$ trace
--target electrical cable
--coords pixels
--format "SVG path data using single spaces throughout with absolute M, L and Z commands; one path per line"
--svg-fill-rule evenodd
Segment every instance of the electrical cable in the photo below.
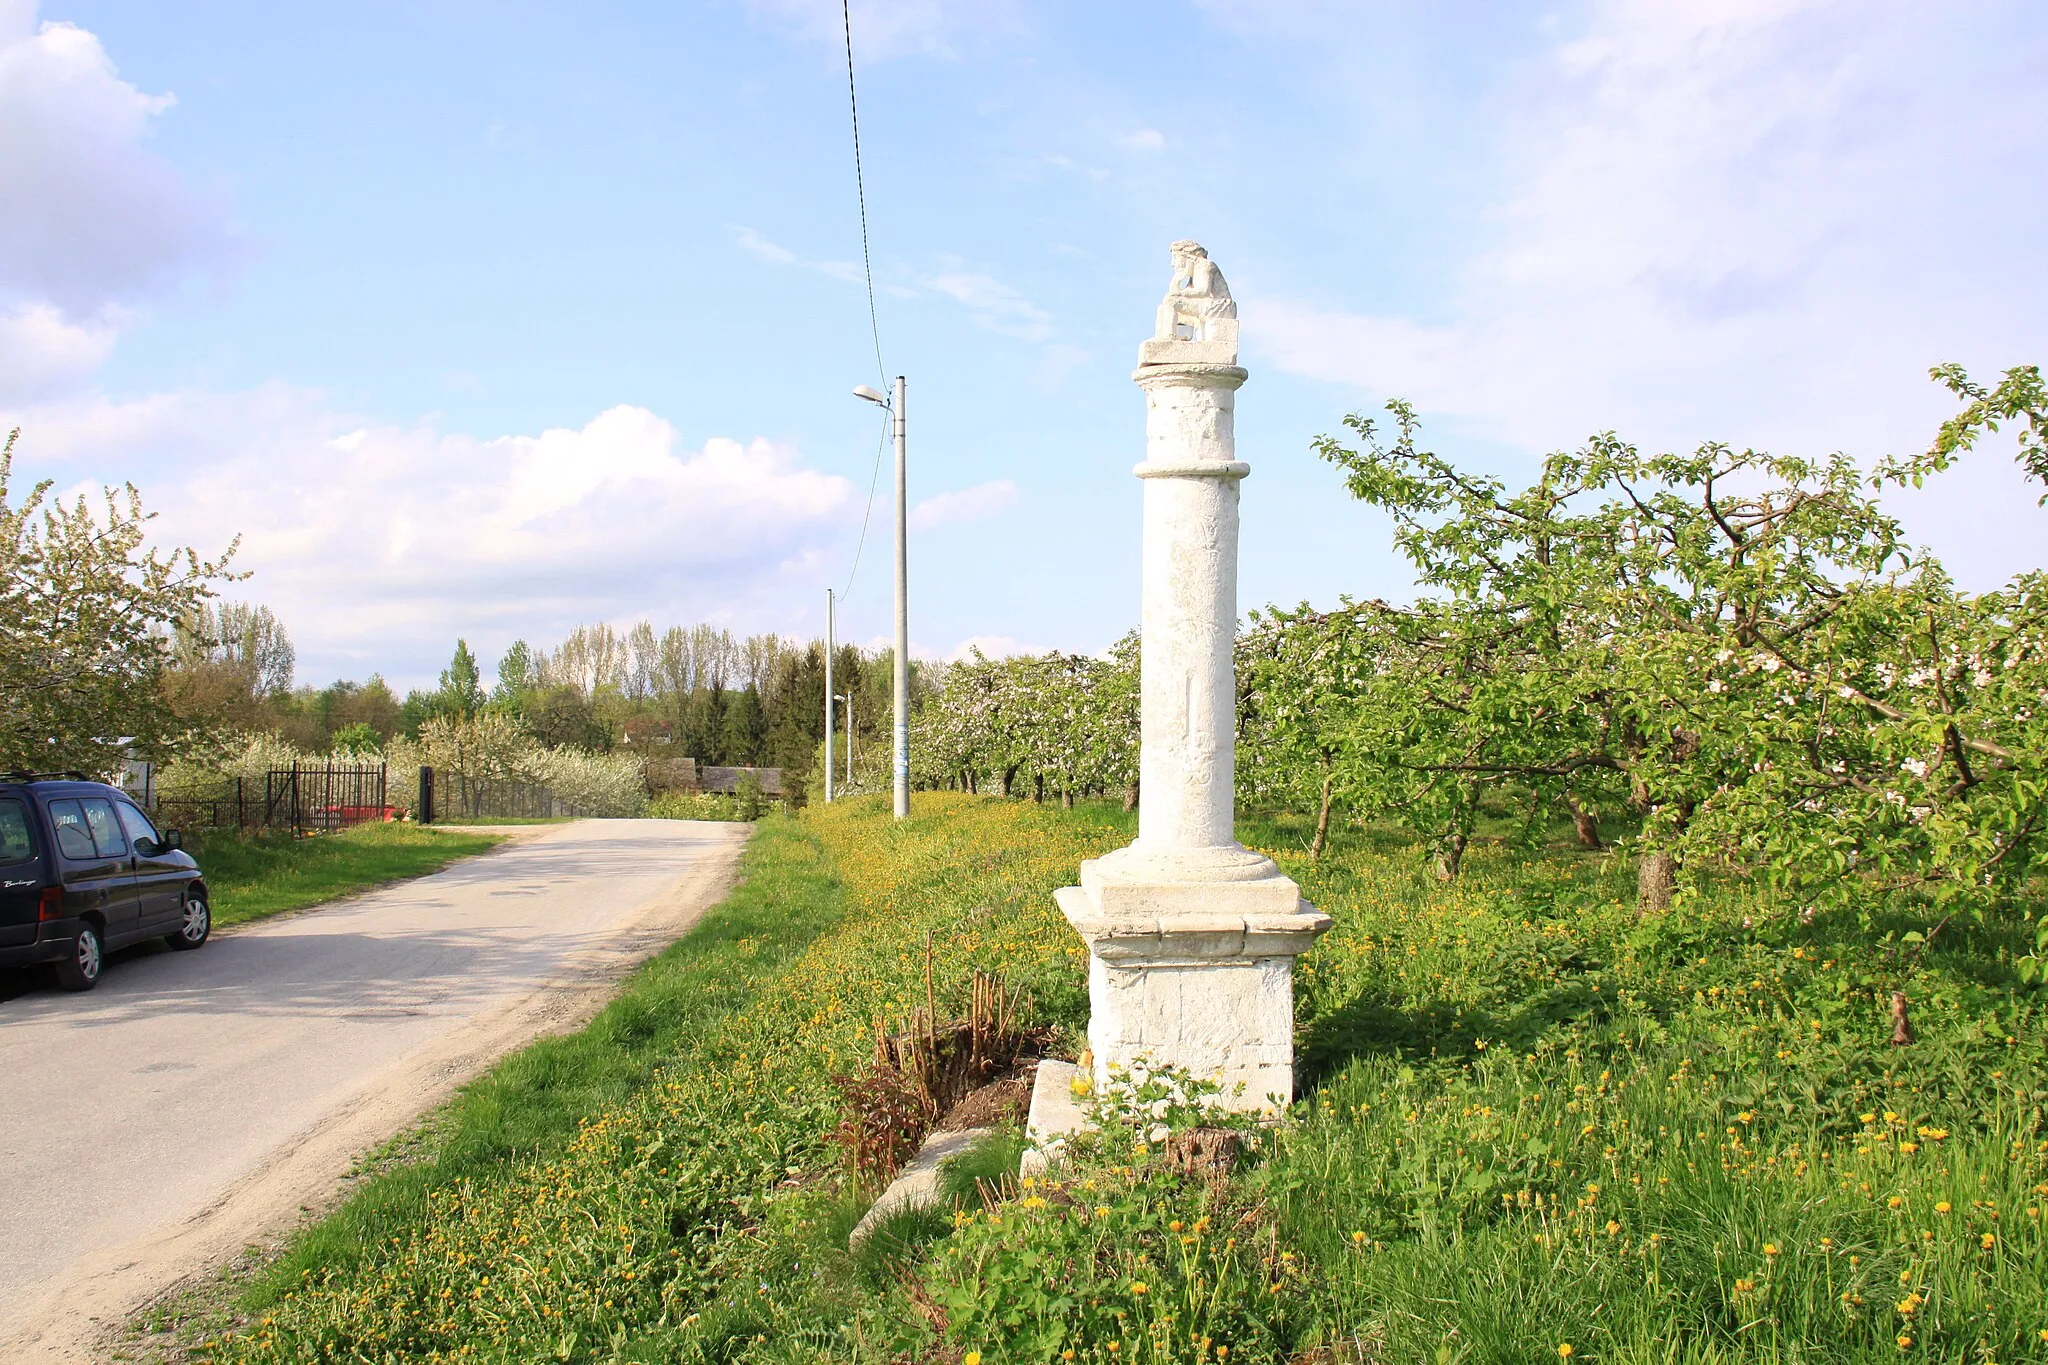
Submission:
M 862 239 L 864 269 L 878 379 L 887 391 L 887 373 L 882 354 L 871 259 L 868 218 L 866 210 L 850 17 L 850 0 L 842 0 L 842 14 L 846 53 L 854 164 Z
M 867 296 L 878 379 L 884 391 L 888 391 L 887 372 L 880 341 L 877 303 L 873 280 L 869 227 L 866 209 L 850 16 L 850 0 L 842 0 L 842 16 L 846 55 L 853 154 Z M 858 569 L 871 519 L 874 500 L 878 489 L 883 453 L 888 443 L 890 414 L 885 407 L 882 434 L 878 443 L 863 522 L 843 597 L 849 596 Z
M 873 505 L 878 486 L 883 454 L 888 445 L 892 414 L 884 410 L 884 418 L 878 443 L 869 493 L 861 531 L 846 586 L 841 595 L 842 599 L 848 598 L 858 568 L 870 522 Z

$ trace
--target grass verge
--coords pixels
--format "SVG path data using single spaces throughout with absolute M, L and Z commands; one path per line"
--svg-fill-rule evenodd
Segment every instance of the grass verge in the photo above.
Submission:
M 442 832 L 400 822 L 361 825 L 333 834 L 304 838 L 219 831 L 209 833 L 194 851 L 211 892 L 211 911 L 217 928 L 247 922 L 391 883 L 432 873 L 463 857 L 479 853 L 503 841 L 500 835 Z
M 1291 853 L 1293 822 L 1253 822 L 1246 837 L 1271 849 L 1338 926 L 1299 967 L 1297 1000 L 1304 1099 L 1231 1181 L 1212 1185 L 1166 1171 L 1145 1134 L 1110 1132 L 1054 1185 L 899 1230 L 884 1266 L 857 1261 L 843 1241 L 858 1207 L 828 1136 L 841 1115 L 833 1076 L 860 1065 L 873 1024 L 922 1005 L 927 942 L 943 1001 L 982 968 L 1026 987 L 1037 1017 L 1074 1035 L 1086 1012 L 1082 955 L 1047 894 L 1128 832 L 1114 814 L 920 794 L 912 821 L 896 825 L 878 799 L 763 822 L 740 895 L 697 932 L 729 923 L 703 984 L 728 1002 L 617 1061 L 617 1090 L 580 1093 L 537 1139 L 490 1141 L 440 1175 L 393 1173 L 358 1199 L 377 1216 L 313 1231 L 250 1300 L 253 1322 L 220 1352 L 226 1360 L 1084 1362 L 1743 1362 L 2047 1360 L 2048 1055 L 2040 1000 L 2013 979 L 2014 924 L 1951 925 L 1928 941 L 1910 906 L 1880 926 L 1804 915 L 1735 887 L 1638 921 L 1627 864 L 1603 855 L 1476 847 L 1459 882 L 1440 885 L 1411 845 L 1350 833 L 1317 865 Z M 1891 990 L 1910 992 L 1919 1041 L 1890 1046 Z M 505 1106 L 549 1111 L 539 1098 L 507 1093 Z
M 585 1036 L 539 1044 L 466 1092 L 440 1124 L 431 1158 L 374 1179 L 334 1216 L 309 1230 L 243 1300 L 250 1325 L 223 1341 L 218 1358 L 242 1361 L 366 1360 L 694 1360 L 849 1316 L 866 1292 L 843 1247 L 855 1208 L 831 1178 L 839 1163 L 828 1136 L 840 1118 L 834 1075 L 864 1062 L 874 1019 L 903 1017 L 922 1000 L 925 932 L 933 933 L 942 981 L 964 985 L 975 966 L 997 969 L 1030 992 L 1043 1015 L 1076 1023 L 1085 1010 L 1078 947 L 1042 893 L 1118 838 L 1116 829 L 1007 803 L 921 799 L 919 817 L 897 826 L 884 797 L 761 822 L 746 853 L 741 887 L 693 932 L 647 968 Z M 580 1075 L 567 1056 L 602 1057 L 616 1088 L 583 1088 L 566 1104 L 513 1076 Z M 762 1289 L 809 1276 L 816 1252 L 835 1268 L 815 1285 L 832 1307 Z M 632 1049 L 598 1039 L 616 1020 L 645 1019 Z M 530 1112 L 549 1114 L 543 1133 L 531 1132 Z

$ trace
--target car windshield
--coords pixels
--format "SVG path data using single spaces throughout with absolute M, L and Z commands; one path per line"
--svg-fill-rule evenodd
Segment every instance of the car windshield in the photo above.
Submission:
M 0 798 L 0 867 L 29 861 L 37 855 L 26 806 L 18 800 Z
M 150 850 L 161 844 L 161 836 L 146 817 L 136 808 L 124 801 L 116 803 L 115 809 L 122 825 L 130 839 L 139 852 Z

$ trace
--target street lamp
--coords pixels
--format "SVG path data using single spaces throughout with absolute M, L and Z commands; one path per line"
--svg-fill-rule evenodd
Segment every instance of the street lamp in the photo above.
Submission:
M 895 461 L 895 526 L 893 714 L 893 807 L 895 819 L 906 819 L 909 813 L 907 568 L 907 489 L 904 376 L 895 379 L 893 400 L 865 384 L 852 390 L 856 396 L 881 407 L 892 414 Z

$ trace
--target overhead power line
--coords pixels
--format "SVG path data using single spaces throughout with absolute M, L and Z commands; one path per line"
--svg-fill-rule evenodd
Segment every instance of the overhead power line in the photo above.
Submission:
M 869 227 L 866 207 L 850 14 L 850 0 L 842 0 L 842 15 L 845 44 L 854 167 L 861 234 L 864 274 L 878 382 L 886 392 L 888 383 L 879 334 L 878 312 L 873 277 Z M 890 432 L 889 419 L 885 413 L 877 446 L 862 526 L 843 596 L 849 595 L 857 573 L 871 519 L 874 499 L 879 487 L 879 473 Z
M 868 219 L 866 210 L 857 98 L 850 18 L 850 0 L 842 0 L 842 13 L 846 55 L 854 166 L 862 243 L 864 270 L 878 380 L 886 390 L 888 380 L 879 335 L 878 315 L 873 277 Z

